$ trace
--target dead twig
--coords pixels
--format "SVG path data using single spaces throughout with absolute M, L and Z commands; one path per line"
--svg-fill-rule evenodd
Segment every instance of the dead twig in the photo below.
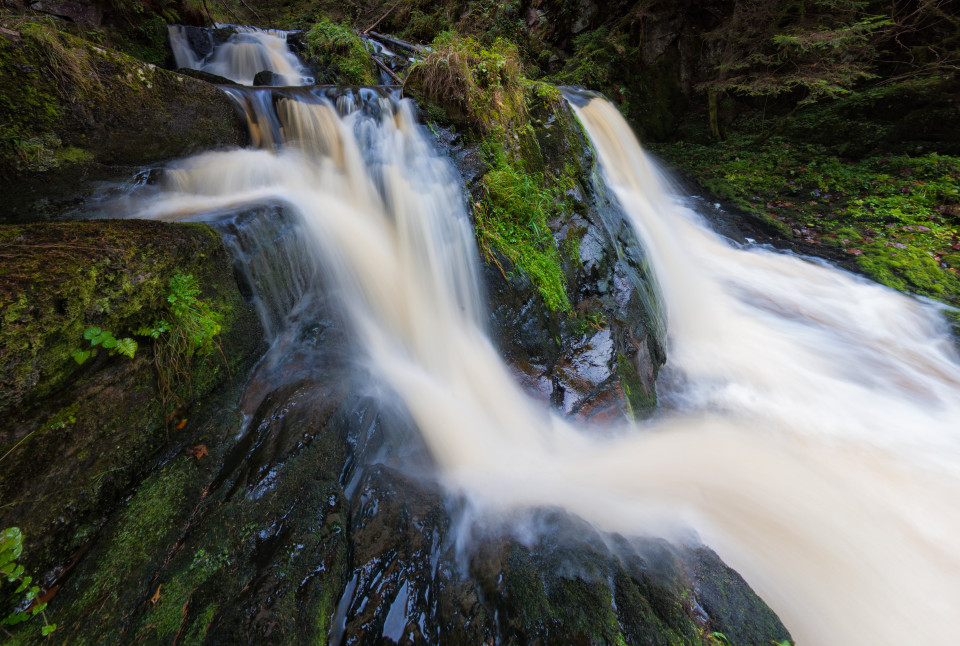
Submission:
M 373 60 L 378 66 L 381 69 L 389 75 L 397 84 L 402 85 L 404 81 L 379 58 L 380 57 L 372 56 Z
M 399 6 L 400 2 L 398 1 L 385 13 L 372 24 L 361 32 L 361 34 L 366 34 L 376 27 L 379 23 L 383 20 Z

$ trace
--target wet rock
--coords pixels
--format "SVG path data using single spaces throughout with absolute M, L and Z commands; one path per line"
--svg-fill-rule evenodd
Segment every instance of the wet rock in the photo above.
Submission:
M 95 3 L 75 1 L 38 1 L 30 4 L 30 9 L 69 20 L 76 23 L 95 27 L 100 25 L 103 16 L 101 7 Z
M 588 524 L 557 510 L 526 511 L 489 528 L 466 522 L 461 504 L 445 495 L 433 476 L 423 447 L 411 441 L 409 419 L 358 393 L 368 378 L 351 371 L 349 357 L 335 351 L 343 336 L 317 335 L 316 351 L 324 370 L 273 389 L 260 398 L 248 420 L 214 418 L 199 430 L 211 454 L 200 460 L 180 454 L 147 477 L 105 524 L 97 539 L 61 579 L 62 588 L 48 610 L 73 642 L 238 644 L 611 643 L 704 643 L 711 630 L 738 635 L 739 644 L 765 644 L 788 636 L 774 616 L 738 577 L 705 548 L 679 548 L 654 539 L 629 539 L 599 533 Z M 292 352 L 265 357 L 249 383 L 295 372 L 302 359 Z M 310 316 L 323 321 L 334 316 L 322 307 Z M 305 318 L 297 323 L 305 333 L 317 327 Z M 597 333 L 600 348 L 613 343 Z
M 108 166 L 140 165 L 169 159 L 213 147 L 240 144 L 246 140 L 246 125 L 230 99 L 215 86 L 150 65 L 58 30 L 56 24 L 24 22 L 18 41 L 0 47 L 0 63 L 9 72 L 0 79 L 0 91 L 7 99 L 13 116 L 7 126 L 16 136 L 0 147 L 0 179 L 35 184 L 34 190 L 11 192 L 10 207 L 4 210 L 2 221 L 29 221 L 48 201 L 58 199 L 55 189 L 60 185 L 73 192 L 86 180 L 91 170 Z M 30 142 L 30 155 L 17 148 L 15 141 Z M 55 176 L 56 181 L 46 182 L 46 176 Z
M 282 76 L 270 70 L 264 70 L 257 73 L 254 77 L 253 82 L 253 86 L 280 86 L 284 85 L 284 80 Z
M 196 70 L 188 68 L 177 68 L 176 73 L 191 77 L 201 81 L 203 81 L 217 85 L 231 85 L 235 86 L 239 84 L 230 79 L 200 70 Z
M 259 324 L 252 308 L 241 300 L 229 260 L 218 235 L 207 226 L 138 221 L 99 221 L 0 227 L 0 248 L 11 254 L 0 272 L 0 307 L 6 316 L 0 339 L 0 407 L 7 421 L 0 433 L 0 450 L 6 457 L 0 482 L 0 524 L 19 526 L 30 539 L 24 556 L 38 574 L 57 570 L 70 560 L 71 554 L 97 533 L 110 509 L 128 494 L 128 488 L 170 456 L 179 455 L 185 446 L 203 442 L 201 419 L 216 414 L 224 388 L 239 387 L 229 376 L 243 375 L 262 349 Z M 191 386 L 176 389 L 185 406 L 176 419 L 166 417 L 175 404 L 162 405 L 150 339 L 135 334 L 137 329 L 165 317 L 169 278 L 179 272 L 195 276 L 209 305 L 224 315 L 219 342 L 224 354 L 200 355 L 180 368 Z M 101 349 L 80 366 L 71 354 L 87 346 L 83 331 L 91 326 L 109 330 L 118 338 L 133 336 L 139 345 L 133 359 Z
M 551 312 L 527 276 L 513 270 L 507 258 L 497 256 L 501 268 L 486 263 L 482 274 L 488 296 L 493 337 L 525 389 L 539 398 L 547 397 L 555 407 L 569 415 L 610 422 L 647 415 L 656 406 L 655 378 L 663 360 L 663 322 L 659 309 L 657 291 L 641 246 L 616 204 L 595 179 L 593 155 L 580 128 L 565 102 L 543 102 L 531 112 L 535 144 L 525 147 L 531 154 L 525 161 L 539 171 L 571 178 L 573 185 L 566 193 L 560 215 L 549 223 L 562 260 L 571 312 Z M 474 192 L 479 190 L 481 173 L 474 148 L 453 137 L 440 137 Z M 576 172 L 570 177 L 570 164 L 576 164 Z

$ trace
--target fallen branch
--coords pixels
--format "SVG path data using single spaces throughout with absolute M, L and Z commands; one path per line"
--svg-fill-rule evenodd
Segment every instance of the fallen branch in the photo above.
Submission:
M 373 38 L 395 46 L 421 55 L 425 54 L 428 50 L 422 46 L 411 43 L 377 33 L 378 32 L 370 32 L 368 35 Z
M 361 34 L 366 34 L 376 27 L 379 23 L 387 17 L 401 3 L 398 0 L 391 8 L 372 24 L 361 32 Z
M 397 84 L 402 85 L 403 81 L 398 75 L 383 62 L 379 57 L 373 56 L 374 62 L 394 80 Z

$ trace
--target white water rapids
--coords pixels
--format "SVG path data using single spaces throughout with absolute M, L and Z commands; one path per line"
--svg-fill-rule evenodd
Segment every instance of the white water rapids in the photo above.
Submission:
M 696 215 L 670 194 L 618 112 L 598 98 L 576 111 L 596 148 L 609 184 L 647 246 L 662 289 L 668 321 L 668 396 L 677 409 L 667 418 L 598 439 L 525 397 L 485 333 L 477 270 L 479 264 L 457 177 L 426 141 L 408 103 L 366 96 L 382 115 L 371 119 L 347 99 L 337 107 L 319 95 L 277 99 L 275 118 L 261 102 L 236 94 L 264 124 L 277 119 L 261 149 L 207 153 L 182 161 L 169 170 L 162 191 L 129 215 L 173 220 L 219 213 L 253 204 L 282 202 L 301 215 L 373 367 L 410 410 L 447 484 L 490 513 L 534 506 L 561 506 L 609 531 L 680 537 L 692 526 L 775 610 L 800 644 L 953 644 L 960 607 L 960 366 L 934 306 L 822 265 L 762 249 L 739 249 L 710 232 Z

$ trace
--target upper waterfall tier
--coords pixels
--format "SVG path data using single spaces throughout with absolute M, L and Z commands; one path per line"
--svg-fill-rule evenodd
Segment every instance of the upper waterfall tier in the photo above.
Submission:
M 232 80 L 244 85 L 253 85 L 256 76 L 263 71 L 273 74 L 265 85 L 296 86 L 313 84 L 313 79 L 309 71 L 290 49 L 286 40 L 287 32 L 276 30 L 264 30 L 244 26 L 230 27 L 232 33 L 224 40 L 218 41 L 212 31 L 176 25 L 169 25 L 169 38 L 177 66 L 206 72 Z

